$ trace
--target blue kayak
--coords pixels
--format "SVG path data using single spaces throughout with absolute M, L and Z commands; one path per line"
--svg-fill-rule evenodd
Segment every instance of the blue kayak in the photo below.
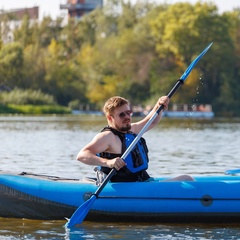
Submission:
M 109 183 L 105 186 L 86 217 L 84 221 L 135 221 L 148 222 L 152 221 L 157 222 L 210 222 L 214 223 L 235 222 L 240 222 L 240 176 L 224 175 L 222 176 L 195 176 L 195 181 L 181 181 L 171 182 L 163 181 L 164 177 L 155 178 L 154 180 L 149 182 Z M 86 201 L 99 187 L 94 179 L 68 179 L 59 177 L 24 173 L 16 174 L 0 171 L 0 217 L 7 217 L 37 219 L 43 219 L 47 220 L 52 219 L 56 220 L 70 218 L 76 209 Z

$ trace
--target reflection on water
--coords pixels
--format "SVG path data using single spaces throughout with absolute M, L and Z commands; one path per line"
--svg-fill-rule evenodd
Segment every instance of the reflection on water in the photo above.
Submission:
M 78 151 L 96 135 L 106 124 L 104 117 L 98 116 L 50 116 L 44 117 L 0 116 L 0 151 L 1 155 L 0 162 L 0 170 L 19 172 L 29 172 L 53 175 L 64 177 L 81 178 L 85 176 L 94 176 L 93 167 L 81 164 L 75 160 Z M 151 176 L 189 174 L 193 175 L 210 174 L 222 174 L 228 169 L 239 168 L 239 162 L 240 150 L 239 146 L 240 138 L 240 119 L 229 120 L 221 119 L 195 120 L 191 119 L 170 119 L 164 118 L 158 126 L 144 135 L 147 141 L 150 152 L 150 163 L 149 172 Z M 236 239 L 240 230 L 238 226 L 216 226 L 147 224 L 101 223 L 87 222 L 67 233 L 64 227 L 65 221 L 37 221 L 22 219 L 8 219 L 0 218 L 0 239 L 134 239 Z
M 64 228 L 65 221 L 45 221 L 21 219 L 6 219 L 0 218 L 0 224 L 1 228 L 0 233 L 0 239 L 10 240 L 25 239 L 31 240 L 38 239 L 56 239 L 74 240 L 85 239 L 90 240 L 122 239 L 126 240 L 139 239 L 160 239 L 164 240 L 195 239 L 203 240 L 206 239 L 239 239 L 236 237 L 240 236 L 239 230 L 239 226 L 235 225 L 213 225 L 179 224 L 171 224 L 141 223 L 109 223 L 85 222 L 70 230 Z
M 201 240 L 208 239 L 229 239 L 228 236 L 240 236 L 238 232 L 239 228 L 233 225 L 228 227 L 219 225 L 220 226 L 214 226 L 188 225 L 176 225 L 170 224 L 166 225 L 162 224 L 141 224 L 141 225 L 133 223 L 134 224 L 122 224 L 124 223 L 103 225 L 99 223 L 95 225 L 83 224 L 83 226 L 77 228 L 72 230 L 68 233 L 66 233 L 67 239 L 76 240 L 80 237 L 83 239 L 123 239 L 146 239 L 144 240 L 153 239 L 171 240 L 188 239 L 197 239 Z

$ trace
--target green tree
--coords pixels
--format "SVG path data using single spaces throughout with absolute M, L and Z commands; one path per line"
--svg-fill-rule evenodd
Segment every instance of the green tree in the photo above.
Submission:
M 0 66 L 1 82 L 13 88 L 17 86 L 23 89 L 40 90 L 44 93 L 53 95 L 59 103 L 65 105 L 78 103 L 99 106 L 109 97 L 113 95 L 121 95 L 127 98 L 134 104 L 153 104 L 160 95 L 166 95 L 191 62 L 210 42 L 214 42 L 213 46 L 192 71 L 180 92 L 177 92 L 171 102 L 186 103 L 211 103 L 215 112 L 227 114 L 234 116 L 239 115 L 239 85 L 240 45 L 239 38 L 240 34 L 239 9 L 220 15 L 216 6 L 212 3 L 206 3 L 198 2 L 193 5 L 189 3 L 163 4 L 151 4 L 145 1 L 138 1 L 134 5 L 130 1 L 108 0 L 103 9 L 97 9 L 82 17 L 80 21 L 71 20 L 65 27 L 60 16 L 55 22 L 49 17 L 45 17 L 41 23 L 31 23 L 26 15 L 20 27 L 14 31 L 14 43 L 6 44 L 5 40 L 10 34 L 9 23 L 6 17 L 14 20 L 14 16 L 1 16 L 0 32 L 2 41 L 0 41 Z
M 37 90 L 37 89 L 41 89 L 46 88 L 44 80 L 44 78 L 46 74 L 46 59 L 47 49 L 41 49 L 37 43 L 36 44 L 32 44 L 27 46 L 24 50 L 24 62 L 22 71 L 23 73 L 23 78 L 21 88 L 25 89 L 29 89 L 29 88 Z
M 29 44 L 31 44 L 32 38 L 32 33 L 30 25 L 30 20 L 28 15 L 25 15 L 22 20 L 21 25 L 19 28 L 15 29 L 14 34 L 14 40 L 20 43 L 23 48 L 27 46 Z
M 225 20 L 228 24 L 228 31 L 231 37 L 232 43 L 234 47 L 231 54 L 229 52 L 225 52 L 225 49 L 221 49 L 227 56 L 223 56 L 223 60 L 227 67 L 224 71 L 224 81 L 221 86 L 220 93 L 221 93 L 218 98 L 216 104 L 220 110 L 222 114 L 230 116 L 240 116 L 240 111 L 239 107 L 240 103 L 240 94 L 239 96 L 240 88 L 239 82 L 240 74 L 240 44 L 239 40 L 240 36 L 240 9 L 237 9 L 232 12 L 228 12 L 224 14 Z M 227 46 L 223 46 L 224 48 Z
M 54 21 L 50 18 L 52 17 L 46 16 L 48 17 L 44 17 L 40 24 L 38 28 L 38 31 L 35 31 L 34 42 L 39 42 L 41 48 L 47 48 L 50 43 L 51 43 L 52 39 L 54 39 L 59 42 L 63 40 L 64 39 L 64 35 L 62 35 L 62 29 L 63 31 L 62 23 L 63 19 L 60 17 L 57 18 L 56 21 Z
M 56 97 L 58 103 L 67 106 L 70 101 L 77 98 L 81 100 L 86 102 L 85 95 L 85 86 L 81 79 L 81 75 L 79 73 L 79 69 L 75 62 L 76 61 L 68 61 L 67 64 L 62 55 L 64 52 L 61 45 L 54 40 L 53 39 L 48 48 L 48 56 L 46 59 L 46 74 L 44 78 L 45 82 L 45 87 L 43 88 L 44 92 L 50 93 Z
M 123 7 L 131 7 L 132 17 L 126 23 L 125 18 L 114 13 L 114 7 L 112 11 L 108 10 L 105 21 L 101 16 L 101 23 L 95 28 L 99 31 L 96 32 L 97 40 L 94 46 L 84 45 L 82 48 L 78 58 L 82 71 L 83 77 L 88 84 L 88 97 L 95 102 L 102 102 L 112 95 L 122 95 L 130 99 L 135 103 L 143 102 L 149 95 L 149 70 L 154 53 L 151 53 L 154 49 L 152 40 L 149 36 L 149 26 L 146 20 L 144 22 L 144 17 L 148 14 L 150 7 L 145 4 L 140 4 L 135 6 L 127 5 Z M 114 28 L 110 25 L 108 21 L 113 18 L 114 20 Z M 111 26 L 113 31 L 107 31 L 106 29 Z M 137 90 L 139 94 L 131 94 Z
M 185 96 L 184 99 L 189 101 L 197 97 L 198 101 L 202 103 L 214 103 L 221 94 L 222 85 L 226 78 L 226 74 L 225 72 L 232 71 L 232 55 L 234 50 L 232 40 L 228 30 L 229 26 L 229 21 L 227 21 L 226 17 L 218 14 L 216 5 L 209 3 L 203 3 L 199 2 L 194 5 L 187 3 L 178 3 L 170 6 L 164 11 L 159 14 L 158 18 L 152 22 L 152 33 L 156 40 L 156 47 L 160 56 L 172 56 L 177 64 L 176 72 L 183 72 L 190 63 L 206 46 L 208 44 L 213 41 L 215 43 L 207 55 L 198 63 L 196 70 L 198 70 L 198 74 L 192 75 L 195 79 L 188 79 L 190 89 L 196 89 L 196 83 L 199 79 L 199 88 L 196 92 L 188 91 Z
M 19 43 L 11 43 L 9 44 L 3 45 L 1 49 L 0 50 L 0 70 L 1 82 L 13 88 L 16 86 L 21 85 L 22 81 L 22 68 L 24 59 L 23 58 L 23 50 Z

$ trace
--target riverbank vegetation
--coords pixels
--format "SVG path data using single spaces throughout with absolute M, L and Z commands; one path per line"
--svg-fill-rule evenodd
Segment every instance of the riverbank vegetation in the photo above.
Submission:
M 30 106 L 48 105 L 50 109 L 55 105 L 62 106 L 68 110 L 75 107 L 84 110 L 85 106 L 91 105 L 94 109 L 99 110 L 106 99 L 114 95 L 120 95 L 129 99 L 133 105 L 153 105 L 159 96 L 167 94 L 192 61 L 210 42 L 215 42 L 208 52 L 201 60 L 189 76 L 184 85 L 172 98 L 171 103 L 184 104 L 211 104 L 217 116 L 240 116 L 240 86 L 239 82 L 240 74 L 239 68 L 240 62 L 240 8 L 229 12 L 219 13 L 217 7 L 212 3 L 199 2 L 195 4 L 186 3 L 166 4 L 147 3 L 143 0 L 133 4 L 122 1 L 108 0 L 104 8 L 93 11 L 78 21 L 71 18 L 66 26 L 62 24 L 63 20 L 60 16 L 55 22 L 50 17 L 46 17 L 39 23 L 30 24 L 30 21 L 26 15 L 21 26 L 12 32 L 14 41 L 8 43 L 0 41 L 0 85 L 8 86 L 13 91 L 23 91 L 29 96 L 43 94 L 40 102 L 27 99 L 31 102 L 24 102 L 24 94 L 16 96 L 11 91 L 7 93 L 0 92 L 0 109 L 12 109 L 13 105 Z M 10 21 L 15 17 L 11 15 L 0 15 L 1 28 L 0 39 L 6 39 L 10 31 Z
M 54 99 L 52 95 L 42 93 L 40 90 L 23 90 L 16 88 L 11 91 L 7 92 L 8 91 L 4 91 L 0 93 L 0 113 L 25 114 L 67 114 L 71 113 L 71 109 L 63 106 L 58 105 Z

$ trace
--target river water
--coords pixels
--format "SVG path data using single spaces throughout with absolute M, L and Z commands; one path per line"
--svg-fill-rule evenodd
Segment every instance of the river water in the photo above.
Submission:
M 61 177 L 80 178 L 85 176 L 94 177 L 93 167 L 79 163 L 75 159 L 79 150 L 95 136 L 105 125 L 105 119 L 101 116 L 93 116 L 74 115 L 70 116 L 0 116 L 0 170 L 4 171 L 23 172 L 52 175 Z M 148 172 L 152 177 L 163 176 L 176 176 L 181 174 L 200 175 L 213 175 L 222 174 L 229 169 L 240 168 L 239 160 L 240 152 L 240 119 L 201 119 L 197 120 L 189 119 L 173 119 L 163 118 L 159 125 L 144 135 L 150 151 L 150 164 Z M 23 219 L 16 219 L 0 218 L 0 239 L 130 239 L 240 239 L 240 225 L 228 225 L 171 224 L 109 223 L 86 222 L 69 232 L 64 227 L 65 221 L 42 221 Z

